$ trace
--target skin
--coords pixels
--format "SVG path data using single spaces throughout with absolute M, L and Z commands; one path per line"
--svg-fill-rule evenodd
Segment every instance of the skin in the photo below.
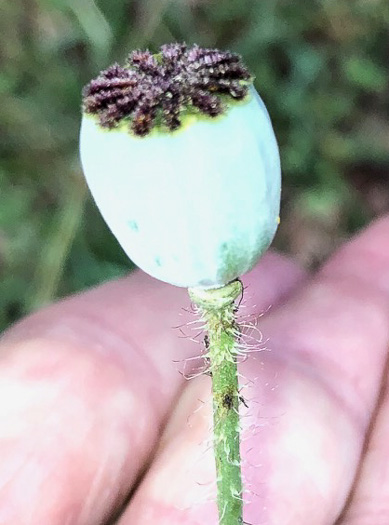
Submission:
M 199 352 L 200 347 L 171 327 L 196 319 L 181 309 L 190 305 L 186 290 L 163 284 L 138 271 L 122 281 L 112 282 L 54 305 L 23 320 L 2 336 L 0 358 L 0 525 L 93 525 L 102 524 L 215 525 L 216 517 L 214 498 L 214 467 L 210 442 L 210 380 L 206 375 L 187 381 L 179 371 L 196 373 L 197 360 L 175 363 Z M 252 525 L 387 525 L 389 521 L 389 404 L 387 362 L 389 339 L 389 218 L 381 219 L 340 249 L 315 276 L 307 276 L 292 262 L 276 254 L 266 255 L 256 268 L 243 279 L 246 287 L 245 313 L 258 315 L 264 351 L 251 353 L 241 367 L 244 400 L 249 408 L 242 404 L 244 475 L 247 487 L 245 520 Z M 193 335 L 189 326 L 182 330 Z

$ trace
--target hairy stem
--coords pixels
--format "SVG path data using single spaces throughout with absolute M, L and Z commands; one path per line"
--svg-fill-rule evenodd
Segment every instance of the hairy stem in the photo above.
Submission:
M 243 507 L 240 456 L 239 394 L 236 346 L 237 330 L 235 316 L 236 309 L 235 301 L 242 292 L 242 283 L 237 280 L 218 289 L 205 290 L 199 289 L 189 289 L 190 298 L 199 308 L 205 321 L 208 334 L 208 350 L 207 357 L 210 362 L 210 370 L 212 377 L 213 401 L 214 451 L 215 455 L 217 478 L 217 499 L 219 514 L 219 525 L 238 525 L 243 523 L 242 516 Z

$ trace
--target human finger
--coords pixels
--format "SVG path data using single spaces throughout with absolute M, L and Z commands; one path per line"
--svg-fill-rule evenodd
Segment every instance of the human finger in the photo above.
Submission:
M 112 282 L 54 305 L 25 319 L 4 335 L 1 342 L 0 361 L 0 409 L 3 423 L 0 429 L 0 452 L 3 459 L 0 465 L 0 520 L 4 525 L 35 524 L 100 524 L 118 508 L 145 467 L 158 440 L 166 418 L 185 381 L 173 361 L 187 357 L 198 350 L 194 344 L 178 335 L 171 327 L 179 322 L 179 311 L 190 302 L 185 290 L 160 283 L 140 272 L 136 272 L 127 278 Z M 284 295 L 303 275 L 290 261 L 269 254 L 256 270 L 264 284 L 264 300 L 276 301 L 277 297 Z
M 389 336 L 389 257 L 389 219 L 383 219 L 372 226 L 339 251 L 317 275 L 282 306 L 263 318 L 259 325 L 270 351 L 251 355 L 241 368 L 248 386 L 242 395 L 247 398 L 249 409 L 242 408 L 245 424 L 242 441 L 243 473 L 247 488 L 245 518 L 248 523 L 268 523 L 329 525 L 334 523 L 344 506 L 355 477 L 371 419 L 379 394 L 380 382 L 386 359 Z M 211 422 L 210 383 L 208 377 L 193 380 L 179 403 L 167 426 L 154 462 L 119 523 L 124 525 L 155 521 L 161 524 L 214 523 L 216 516 L 214 493 L 215 471 L 211 448 Z M 381 247 L 371 252 L 372 245 Z

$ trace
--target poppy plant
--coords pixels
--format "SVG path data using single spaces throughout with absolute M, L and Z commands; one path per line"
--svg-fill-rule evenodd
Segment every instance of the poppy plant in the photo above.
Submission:
M 132 51 L 124 67 L 114 64 L 87 85 L 83 93 L 83 114 L 80 140 L 83 169 L 91 192 L 104 218 L 126 253 L 136 265 L 154 277 L 170 284 L 188 288 L 191 299 L 204 319 L 208 338 L 206 351 L 213 383 L 215 455 L 216 459 L 220 524 L 226 525 L 242 523 L 242 485 L 240 473 L 239 438 L 239 390 L 237 370 L 238 349 L 235 301 L 242 292 L 240 277 L 252 268 L 271 243 L 279 222 L 281 175 L 278 147 L 266 107 L 254 87 L 251 75 L 238 54 L 182 44 L 167 44 L 155 56 L 148 51 Z

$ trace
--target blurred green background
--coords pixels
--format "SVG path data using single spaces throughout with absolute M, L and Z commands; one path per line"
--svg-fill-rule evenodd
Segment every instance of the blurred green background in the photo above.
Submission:
M 113 61 L 121 61 L 132 48 L 147 47 L 153 50 L 166 41 L 182 41 L 239 52 L 256 76 L 256 86 L 268 106 L 280 144 L 284 178 L 282 222 L 276 241 L 277 247 L 295 256 L 305 265 L 314 267 L 342 241 L 373 217 L 389 209 L 389 100 L 388 87 L 389 39 L 389 2 L 385 0 L 217 0 L 1 0 L 0 13 L 0 328 L 4 328 L 20 316 L 54 299 L 127 272 L 131 266 L 97 212 L 84 185 L 78 157 L 78 138 L 82 86 Z

